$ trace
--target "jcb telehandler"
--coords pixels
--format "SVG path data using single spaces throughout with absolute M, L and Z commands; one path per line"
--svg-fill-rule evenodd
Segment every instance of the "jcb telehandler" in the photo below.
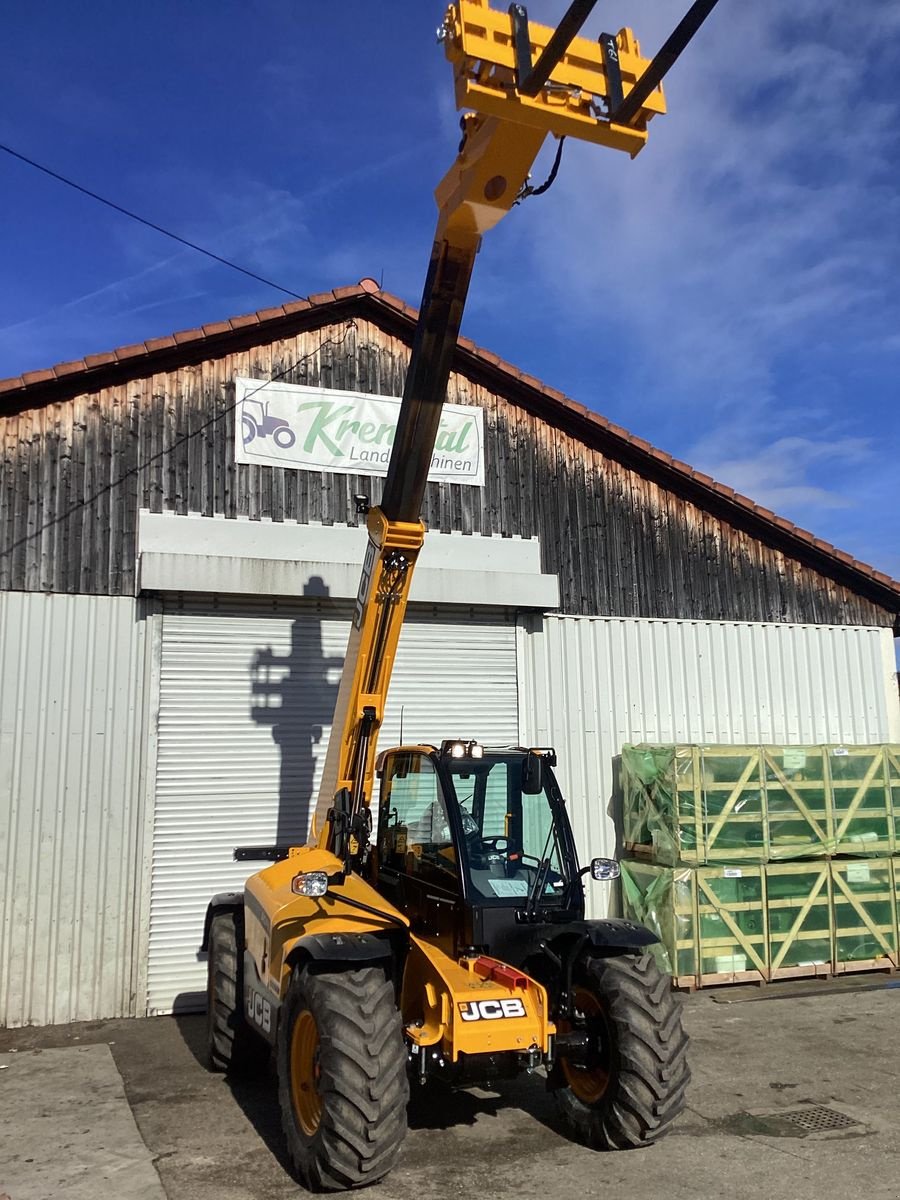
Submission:
M 389 1172 L 404 1138 L 410 1079 L 467 1085 L 542 1067 L 570 1127 L 588 1144 L 602 1148 L 638 1147 L 663 1135 L 682 1108 L 689 1072 L 677 998 L 646 950 L 656 937 L 624 919 L 585 920 L 582 877 L 612 878 L 617 864 L 601 858 L 581 869 L 549 748 L 486 747 L 468 738 L 375 751 L 415 561 L 425 539 L 420 510 L 469 280 L 481 236 L 532 190 L 528 174 L 546 136 L 576 136 L 636 155 L 644 146 L 649 119 L 666 110 L 659 81 L 716 1 L 698 0 L 653 61 L 644 60 L 630 29 L 592 41 L 576 36 L 594 0 L 574 0 L 556 31 L 530 23 L 521 4 L 499 14 L 484 0 L 458 0 L 447 12 L 439 34 L 454 68 L 464 138 L 457 159 L 437 190 L 439 218 L 382 502 L 366 511 L 369 538 L 319 798 L 307 846 L 240 848 L 235 857 L 273 861 L 248 879 L 243 893 L 215 896 L 208 909 L 203 945 L 209 954 L 208 1019 L 210 1064 L 235 1071 L 265 1061 L 274 1047 L 285 1138 L 297 1175 L 312 1189 L 345 1189 L 373 1182 Z

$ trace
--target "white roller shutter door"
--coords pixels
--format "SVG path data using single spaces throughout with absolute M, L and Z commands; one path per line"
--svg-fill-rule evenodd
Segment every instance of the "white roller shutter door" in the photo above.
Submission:
M 330 604 L 249 602 L 213 608 L 199 604 L 166 611 L 163 622 L 150 922 L 147 1007 L 150 1014 L 199 1006 L 205 987 L 205 965 L 197 955 L 206 903 L 215 892 L 238 889 L 259 864 L 233 863 L 234 846 L 305 840 L 327 746 L 331 717 L 349 629 L 349 608 Z M 476 737 L 494 745 L 518 742 L 515 625 L 500 614 L 447 612 L 436 616 L 411 612 L 403 630 L 380 745 L 399 742 L 402 709 L 403 740 L 433 742 L 448 736 Z

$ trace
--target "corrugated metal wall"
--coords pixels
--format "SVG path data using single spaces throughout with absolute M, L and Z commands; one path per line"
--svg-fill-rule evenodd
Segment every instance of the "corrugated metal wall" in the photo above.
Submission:
M 142 710 L 149 667 L 147 623 L 134 599 L 0 592 L 0 896 L 0 1025 L 40 1024 L 135 1014 L 136 972 L 142 957 L 139 948 L 142 844 L 144 828 L 143 778 L 147 720 Z
M 873 628 L 565 617 L 547 617 L 541 622 L 525 619 L 519 632 L 520 732 L 527 745 L 555 745 L 559 756 L 558 772 L 582 858 L 616 853 L 615 823 L 609 813 L 617 771 L 614 761 L 624 742 L 811 743 L 873 743 L 900 739 L 900 704 L 892 682 L 893 650 L 890 631 Z M 587 891 L 593 915 L 602 915 L 609 892 L 595 884 Z
M 143 1013 L 146 993 L 151 805 L 156 732 L 155 703 L 159 649 L 148 605 L 132 599 L 0 592 L 0 1024 L 49 1023 Z M 755 742 L 900 742 L 900 718 L 890 633 L 870 628 L 740 624 L 604 618 L 524 618 L 517 635 L 520 739 L 558 746 L 561 774 L 582 855 L 614 851 L 614 827 L 606 811 L 613 792 L 613 760 L 625 740 Z M 606 895 L 598 884 L 592 888 L 592 910 L 599 916 Z M 443 689 L 434 693 L 435 713 L 447 710 Z M 459 638 L 474 636 L 463 615 Z

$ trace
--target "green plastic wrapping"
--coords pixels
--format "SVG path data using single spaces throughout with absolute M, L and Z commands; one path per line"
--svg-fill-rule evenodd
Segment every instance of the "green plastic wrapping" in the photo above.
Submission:
M 661 969 L 672 975 L 697 975 L 696 938 L 693 898 L 694 885 L 693 872 L 688 868 L 674 869 L 636 862 L 626 861 L 621 863 L 621 886 L 623 913 L 627 918 L 644 925 L 659 937 L 660 943 L 650 948 Z
M 766 821 L 764 838 L 767 848 L 766 861 L 787 861 L 833 854 L 836 850 L 827 777 L 827 762 L 825 748 L 818 746 L 801 746 L 781 747 L 767 746 L 761 748 L 764 772 Z
M 900 853 L 900 745 L 887 745 L 885 749 L 886 769 L 891 800 L 890 805 L 892 816 L 893 853 Z
M 767 899 L 766 903 L 768 931 L 769 969 L 829 967 L 832 956 L 832 914 L 830 898 L 829 863 L 773 864 L 765 868 Z
M 899 964 L 898 923 L 900 916 L 900 859 L 861 858 L 735 866 L 671 867 L 629 860 L 622 863 L 623 914 L 651 929 L 661 941 L 652 951 L 662 969 L 684 982 L 719 983 L 733 978 L 777 979 L 781 975 L 834 973 L 863 965 L 890 966 Z
M 788 861 L 837 855 L 878 857 L 900 852 L 900 747 L 667 745 L 625 745 L 621 757 L 623 839 L 627 850 L 661 866 Z
M 739 867 L 714 867 L 698 868 L 695 873 L 699 931 L 698 948 L 701 975 L 723 976 L 751 971 L 765 972 L 767 965 L 763 867 L 743 865 Z
M 856 963 L 897 957 L 897 899 L 891 867 L 897 866 L 896 874 L 900 880 L 900 860 L 893 865 L 890 860 L 874 860 L 852 861 L 834 861 L 832 866 L 834 923 L 835 927 L 835 959 L 837 963 Z
M 698 861 L 698 812 L 695 806 L 695 749 L 690 746 L 674 746 L 624 745 L 621 757 L 621 774 L 623 798 L 623 834 L 625 843 L 652 847 L 652 860 L 659 864 L 671 865 Z
M 831 747 L 828 752 L 836 853 L 852 855 L 869 854 L 881 856 L 894 852 L 894 838 L 891 789 L 888 768 L 888 746 L 861 746 L 857 747 Z

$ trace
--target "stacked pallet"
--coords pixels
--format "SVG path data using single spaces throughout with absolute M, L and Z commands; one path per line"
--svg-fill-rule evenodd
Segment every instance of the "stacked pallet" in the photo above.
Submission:
M 660 935 L 659 960 L 681 986 L 896 968 L 900 962 L 900 746 L 641 746 L 625 746 L 622 753 L 623 833 L 626 855 L 621 871 L 624 914 L 647 925 Z

